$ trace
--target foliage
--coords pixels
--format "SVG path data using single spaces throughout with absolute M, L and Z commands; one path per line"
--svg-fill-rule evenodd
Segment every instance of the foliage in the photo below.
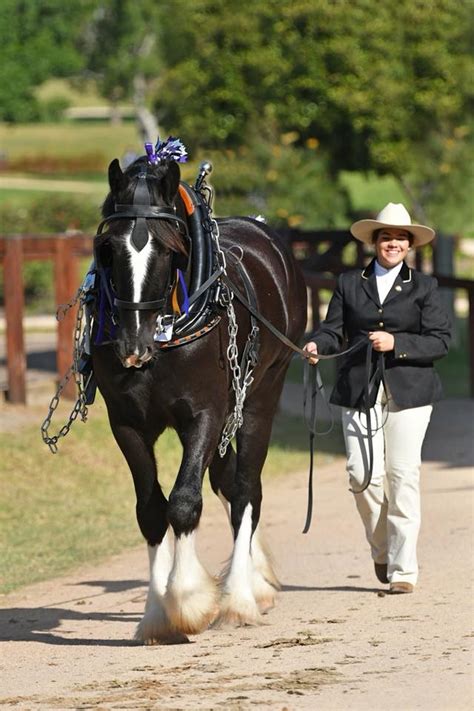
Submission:
M 182 14 L 182 3 L 169 8 L 162 25 L 162 44 L 166 67 L 161 77 L 156 103 L 160 120 L 198 147 L 250 145 L 254 136 L 264 137 L 296 131 L 300 145 L 315 137 L 331 161 L 332 170 L 371 170 L 397 176 L 419 216 L 436 217 L 433 207 L 450 199 L 450 178 L 462 168 L 467 144 L 473 138 L 467 123 L 472 107 L 473 60 L 469 49 L 472 7 L 469 0 L 401 0 L 395 5 L 364 0 L 352 1 L 299 0 L 289 3 L 273 0 L 262 3 L 245 0 L 230 8 L 224 0 L 198 0 Z M 180 25 L 178 38 L 172 28 Z
M 159 69 L 159 58 L 156 31 L 160 14 L 159 4 L 152 0 L 143 0 L 138 3 L 132 0 L 99 0 L 90 19 L 83 43 L 83 49 L 86 55 L 89 69 L 97 78 L 102 94 L 113 102 L 128 98 L 133 94 L 135 77 L 139 73 L 150 79 L 156 77 Z
M 263 204 L 267 212 L 304 220 L 304 224 L 328 225 L 329 202 L 335 201 L 333 213 L 347 213 L 347 200 L 337 178 L 342 170 L 394 176 L 402 188 L 402 197 L 419 220 L 432 222 L 446 232 L 464 232 L 473 215 L 469 208 L 473 177 L 468 164 L 474 154 L 474 131 L 471 122 L 473 58 L 470 48 L 472 25 L 472 0 L 400 0 L 396 3 L 306 0 L 229 3 L 225 0 L 180 0 L 163 4 L 150 0 L 81 0 L 64 10 L 58 0 L 29 4 L 5 0 L 0 15 L 1 60 L 4 80 L 0 89 L 0 118 L 14 120 L 58 114 L 60 105 L 38 105 L 31 88 L 48 75 L 63 76 L 81 72 L 85 81 L 95 76 L 103 96 L 113 103 L 132 97 L 144 136 L 157 131 L 146 105 L 152 92 L 157 117 L 168 130 L 181 136 L 194 155 L 209 150 L 235 151 L 236 161 L 245 154 L 246 165 L 239 171 L 246 181 L 228 196 L 230 206 L 244 203 Z M 287 163 L 287 180 L 274 152 L 280 150 Z M 282 136 L 293 136 L 292 144 L 281 147 Z M 317 144 L 317 161 L 313 161 L 312 142 Z
M 318 149 L 317 142 L 310 142 L 303 147 L 293 145 L 294 134 L 287 134 L 272 143 L 259 143 L 249 147 L 244 146 L 236 151 L 229 150 L 218 154 L 207 152 L 207 157 L 214 159 L 215 170 L 211 178 L 216 191 L 215 210 L 218 215 L 241 214 L 262 214 L 268 222 L 277 227 L 297 227 L 305 229 L 346 225 L 349 208 L 348 194 L 336 177 L 330 177 L 327 167 L 327 159 Z
M 62 0 L 45 0 L 41 2 L 10 0 L 2 0 L 0 7 L 0 64 L 2 68 L 2 81 L 0 85 L 0 121 L 25 121 L 40 118 L 41 109 L 34 95 L 34 91 L 37 85 L 53 74 L 57 76 L 69 76 L 81 70 L 83 64 L 81 55 L 74 46 L 74 40 L 81 28 L 82 21 L 90 10 L 93 0 L 79 0 L 66 6 Z
M 19 206 L 6 203 L 0 207 L 0 218 L 3 233 L 56 233 L 71 230 L 89 231 L 94 229 L 97 223 L 99 215 L 98 207 L 80 197 L 57 193 L 52 195 L 46 200 L 42 197 L 31 201 L 29 205 Z
M 98 0 L 82 42 L 82 50 L 86 59 L 87 67 L 97 79 L 99 88 L 103 96 L 114 106 L 122 99 L 132 99 L 138 129 L 144 141 L 156 141 L 159 130 L 155 117 L 148 108 L 150 89 L 160 69 L 161 59 L 158 45 L 160 20 L 163 9 L 155 0 Z

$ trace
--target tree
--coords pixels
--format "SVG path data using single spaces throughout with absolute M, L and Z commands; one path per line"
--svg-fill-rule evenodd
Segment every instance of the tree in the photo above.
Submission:
M 449 191 L 444 189 L 463 168 L 463 158 L 473 137 L 468 121 L 472 111 L 473 58 L 469 50 L 472 6 L 470 0 L 400 0 L 396 3 L 382 3 L 371 0 L 293 0 L 292 4 L 281 0 L 268 0 L 264 4 L 246 0 L 231 5 L 225 0 L 197 0 L 185 8 L 178 2 L 169 8 L 162 24 L 161 40 L 165 66 L 160 79 L 156 109 L 163 122 L 182 134 L 196 147 L 220 146 L 233 147 L 249 143 L 255 135 L 271 142 L 283 133 L 297 132 L 299 146 L 313 137 L 319 141 L 322 153 L 328 153 L 333 174 L 341 170 L 372 170 L 397 176 L 419 215 L 423 219 L 444 192 L 444 203 L 449 199 Z
M 156 0 L 99 0 L 89 24 L 83 43 L 83 49 L 87 58 L 87 67 L 97 80 L 102 95 L 114 105 L 121 101 L 131 99 L 134 105 L 138 122 L 143 139 L 155 142 L 158 134 L 158 125 L 147 104 L 150 89 L 159 73 L 161 63 L 157 38 L 157 28 L 159 27 L 162 10 Z
M 2 0 L 0 7 L 0 64 L 2 68 L 2 80 L 0 84 L 0 120 L 12 122 L 34 120 L 38 115 L 38 105 L 34 95 L 36 86 L 50 76 L 68 76 L 78 72 L 83 66 L 82 58 L 74 43 L 85 17 L 90 10 L 92 0 L 80 0 L 65 7 L 63 0 L 43 0 L 39 2 L 32 0 Z

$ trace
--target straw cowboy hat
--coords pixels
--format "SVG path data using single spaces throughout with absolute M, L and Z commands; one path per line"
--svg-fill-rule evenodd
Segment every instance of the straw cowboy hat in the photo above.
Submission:
M 405 229 L 413 235 L 413 246 L 418 247 L 428 243 L 434 238 L 435 234 L 434 230 L 427 226 L 416 224 L 412 224 L 410 216 L 404 205 L 400 203 L 388 203 L 377 216 L 375 220 L 371 219 L 366 219 L 360 220 L 352 224 L 350 230 L 353 236 L 359 240 L 368 244 L 372 244 L 372 237 L 375 230 L 386 227 Z

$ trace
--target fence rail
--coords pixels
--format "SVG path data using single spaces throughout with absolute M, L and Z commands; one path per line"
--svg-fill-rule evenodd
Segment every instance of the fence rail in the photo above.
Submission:
M 90 256 L 92 252 L 92 237 L 80 234 L 58 234 L 54 235 L 0 235 L 0 262 L 3 262 L 6 332 L 7 384 L 6 400 L 12 403 L 26 403 L 26 359 L 23 328 L 24 305 L 23 262 L 30 260 L 52 260 L 54 264 L 54 295 L 57 304 L 67 303 L 79 286 L 79 257 Z M 72 308 L 57 325 L 56 364 L 57 373 L 61 376 L 68 370 L 71 360 L 71 351 L 75 321 L 76 309 Z M 65 396 L 75 398 L 75 383 L 70 381 L 64 390 Z
M 23 262 L 30 260 L 52 260 L 54 264 L 54 291 L 56 304 L 68 303 L 79 286 L 79 258 L 91 256 L 93 239 L 90 235 L 78 234 L 66 234 L 44 235 L 26 234 L 22 235 L 0 235 L 0 261 L 3 265 L 4 280 L 7 368 L 7 401 L 14 403 L 26 403 L 26 361 L 23 326 L 24 305 Z M 319 323 L 320 291 L 327 289 L 333 290 L 337 281 L 334 275 L 353 267 L 363 265 L 367 258 L 362 243 L 355 243 L 355 257 L 350 265 L 343 263 L 343 251 L 347 244 L 354 243 L 347 231 L 322 231 L 304 232 L 292 230 L 283 234 L 300 264 L 309 290 L 312 309 L 312 329 L 316 328 Z M 461 289 L 467 292 L 468 305 L 470 396 L 474 398 L 474 281 L 435 273 L 440 287 L 453 290 Z M 59 378 L 66 372 L 70 364 L 76 309 L 72 308 L 57 325 L 56 367 Z M 75 398 L 74 382 L 70 382 L 65 393 L 68 397 Z M 417 267 L 421 268 L 421 256 L 417 253 Z M 436 268 L 436 253 L 432 262 Z

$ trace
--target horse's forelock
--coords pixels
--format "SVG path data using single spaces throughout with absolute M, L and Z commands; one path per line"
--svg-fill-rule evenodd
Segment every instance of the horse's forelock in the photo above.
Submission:
M 160 200 L 169 201 L 169 196 L 164 194 L 165 180 L 170 170 L 170 163 L 165 161 L 153 166 L 149 165 L 146 157 L 140 157 L 123 172 L 124 183 L 122 188 L 114 194 L 113 190 L 109 192 L 103 204 L 102 211 L 103 217 L 109 217 L 115 210 L 115 203 L 128 204 L 133 204 L 133 199 L 139 176 L 142 170 L 146 167 L 147 173 L 147 183 L 152 204 Z
M 174 252 L 188 256 L 188 247 L 182 233 L 177 230 L 171 223 L 163 221 L 154 221 L 149 221 L 149 227 L 151 233 L 158 243 Z

